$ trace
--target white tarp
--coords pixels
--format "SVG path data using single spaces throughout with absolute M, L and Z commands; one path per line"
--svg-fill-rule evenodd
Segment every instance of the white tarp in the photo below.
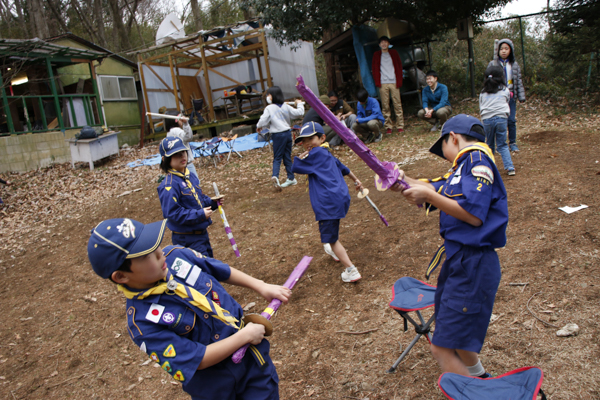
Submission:
M 296 50 L 292 50 L 292 46 L 279 46 L 275 40 L 267 36 L 267 41 L 269 53 L 269 63 L 273 84 L 281 88 L 286 98 L 294 98 L 300 96 L 295 88 L 297 74 L 302 74 L 306 84 L 318 97 L 319 96 L 314 59 L 314 51 L 312 43 L 302 41 Z M 246 61 L 214 68 L 221 73 L 241 83 L 251 82 L 260 79 L 257 60 L 253 59 Z M 146 89 L 172 89 L 173 82 L 169 67 L 150 66 L 170 87 L 166 87 L 146 65 L 138 65 L 143 71 Z M 146 105 L 147 111 L 157 113 L 160 107 L 165 106 L 170 109 L 176 108 L 173 92 L 163 92 L 147 91 L 149 104 Z M 237 85 L 234 82 L 209 71 L 210 86 L 213 90 L 212 96 L 214 106 L 223 105 L 223 90 L 214 91 L 217 88 Z M 179 74 L 183 76 L 194 76 L 199 70 L 188 68 L 179 68 Z M 205 97 L 207 92 L 203 72 L 196 76 Z M 251 85 L 255 92 L 262 92 L 262 87 L 259 83 Z M 266 70 L 264 59 L 260 57 L 263 75 L 266 79 Z M 266 80 L 264 88 L 268 87 Z

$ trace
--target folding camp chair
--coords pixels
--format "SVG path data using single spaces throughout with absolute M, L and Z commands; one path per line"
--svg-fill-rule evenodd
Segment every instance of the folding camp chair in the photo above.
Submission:
M 432 315 L 426 323 L 420 311 L 433 306 L 436 287 L 410 277 L 402 277 L 394 283 L 392 297 L 389 306 L 398 312 L 404 320 L 404 333 L 408 330 L 407 322 L 413 324 L 415 328 L 416 336 L 389 370 L 385 371 L 392 374 L 403 359 L 424 334 L 431 344 L 431 337 L 430 328 L 435 319 L 435 314 Z M 410 317 L 409 312 L 416 311 L 420 323 L 418 323 Z
M 234 152 L 241 158 L 243 158 L 241 154 L 237 151 L 234 149 L 234 145 L 235 141 L 236 140 L 238 135 L 236 134 L 231 138 L 223 138 L 222 140 L 225 145 L 229 150 L 229 151 L 227 159 L 228 162 L 233 151 Z
M 222 140 L 220 137 L 214 137 L 207 141 L 202 142 L 202 145 L 198 149 L 200 153 L 201 158 L 201 162 L 206 157 L 210 157 L 213 161 L 216 168 L 217 164 L 217 159 L 221 160 L 220 159 L 220 155 L 218 152 L 218 148 Z
M 484 379 L 476 377 L 471 377 L 460 375 L 453 373 L 445 373 L 441 375 L 438 381 L 438 385 L 447 398 L 453 400 L 478 400 L 482 399 L 491 400 L 519 399 L 536 400 L 538 393 L 542 396 L 542 400 L 546 400 L 546 396 L 541 389 L 541 385 L 543 380 L 543 372 L 537 367 L 523 367 L 496 377 Z

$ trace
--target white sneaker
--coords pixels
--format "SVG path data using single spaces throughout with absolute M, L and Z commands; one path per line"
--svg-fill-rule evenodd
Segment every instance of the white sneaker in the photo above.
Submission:
M 281 185 L 280 185 L 278 177 L 274 176 L 273 175 L 271 179 L 272 181 L 274 186 L 277 190 L 281 190 Z
M 331 245 L 329 243 L 325 243 L 324 246 L 324 251 L 329 255 L 336 261 L 339 262 L 340 260 L 336 255 L 332 249 Z
M 343 282 L 353 282 L 357 281 L 362 278 L 360 274 L 355 266 L 346 269 L 341 275 Z
M 287 179 L 281 186 L 283 188 L 294 185 L 298 184 L 296 179 L 291 180 Z

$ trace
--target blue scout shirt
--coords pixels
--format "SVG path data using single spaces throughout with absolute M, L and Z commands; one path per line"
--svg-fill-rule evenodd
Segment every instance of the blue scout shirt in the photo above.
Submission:
M 350 170 L 335 157 L 325 147 L 317 147 L 310 150 L 309 154 L 303 159 L 295 157 L 292 169 L 292 173 L 304 174 L 308 175 L 309 185 L 309 194 L 312 207 L 317 221 L 328 220 L 341 219 L 345 217 L 348 211 L 350 203 L 350 197 L 347 185 L 343 177 L 349 174 Z
M 440 216 L 440 235 L 445 239 L 446 255 L 447 260 L 463 245 L 479 248 L 483 247 L 500 248 L 506 244 L 506 229 L 508 221 L 507 194 L 489 147 L 482 142 L 462 149 L 457 156 L 450 173 L 442 178 L 430 181 L 437 191 L 443 195 L 457 201 L 462 208 L 482 221 L 482 225 L 477 227 L 457 219 L 441 211 Z
M 424 87 L 422 91 L 422 102 L 423 108 L 431 108 L 435 111 L 444 106 L 451 107 L 448 97 L 448 90 L 446 85 L 439 83 L 438 82 L 436 88 L 433 92 L 429 86 Z
M 384 118 L 377 100 L 371 97 L 367 97 L 366 108 L 359 102 L 357 104 L 357 117 L 356 122 L 360 124 L 361 123 L 365 123 L 373 119 L 379 119 L 383 123 L 385 122 L 385 118 Z
M 203 375 L 209 376 L 208 369 L 197 371 L 208 345 L 228 337 L 238 331 L 236 328 L 229 326 L 198 309 L 194 312 L 189 304 L 177 299 L 175 294 L 165 294 L 153 295 L 143 299 L 126 299 L 128 330 L 133 341 L 157 363 L 183 385 L 184 390 L 191 392 L 200 385 L 210 386 L 210 382 L 204 382 Z M 162 250 L 166 256 L 166 263 L 176 281 L 192 287 L 219 305 L 240 321 L 243 314 L 242 308 L 227 292 L 219 282 L 229 279 L 231 271 L 229 266 L 216 259 L 206 258 L 193 250 L 177 246 L 167 246 Z
M 193 186 L 196 196 L 192 192 L 182 173 L 171 170 L 161 183 L 157 189 L 164 218 L 168 218 L 167 227 L 174 232 L 189 232 L 199 230 L 205 230 L 212 222 L 211 218 L 206 218 L 203 208 L 210 207 L 214 210 L 218 208 L 217 203 L 202 193 L 199 180 L 193 173 L 188 175 L 190 184 Z

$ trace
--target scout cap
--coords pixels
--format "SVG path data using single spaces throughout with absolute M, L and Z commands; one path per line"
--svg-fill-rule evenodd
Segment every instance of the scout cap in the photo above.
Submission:
M 319 123 L 313 122 L 306 122 L 302 127 L 298 136 L 296 137 L 295 142 L 296 144 L 300 142 L 305 137 L 310 137 L 317 134 L 320 136 L 324 135 L 324 131 L 322 127 Z
M 444 136 L 448 135 L 451 131 L 455 133 L 473 137 L 485 143 L 485 135 L 472 129 L 475 127 L 480 127 L 479 131 L 484 132 L 483 126 L 479 119 L 465 114 L 460 114 L 451 118 L 443 125 L 440 137 L 430 149 L 430 152 L 444 158 L 442 147 L 442 143 Z
M 181 138 L 171 137 L 165 137 L 161 142 L 159 146 L 160 155 L 163 157 L 169 157 L 176 153 L 186 150 L 190 150 L 188 146 L 185 144 Z
M 162 241 L 165 231 L 166 219 L 145 225 L 137 221 L 125 218 L 104 220 L 93 229 L 87 246 L 88 256 L 94 272 L 103 278 L 108 279 L 123 263 L 127 259 L 131 259 L 143 256 L 156 250 Z

